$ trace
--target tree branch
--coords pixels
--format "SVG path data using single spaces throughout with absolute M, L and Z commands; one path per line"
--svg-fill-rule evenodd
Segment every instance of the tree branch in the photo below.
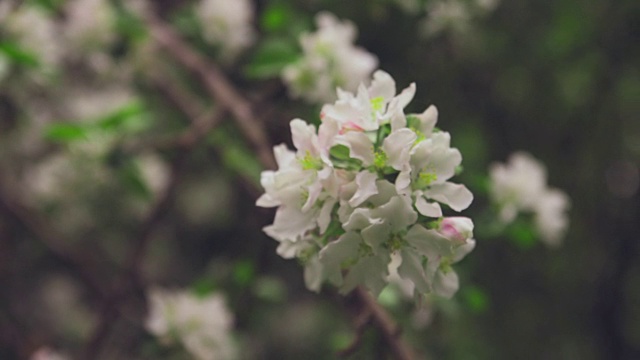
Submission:
M 240 129 L 248 140 L 254 147 L 261 162 L 268 168 L 275 168 L 276 164 L 268 138 L 262 124 L 256 121 L 251 109 L 251 103 L 241 96 L 238 92 L 225 77 L 223 73 L 216 64 L 212 63 L 196 52 L 177 35 L 174 30 L 153 14 L 148 14 L 145 20 L 153 38 L 170 54 L 180 63 L 199 77 L 212 97 L 222 106 L 226 108 L 234 117 Z
M 169 26 L 155 16 L 151 15 L 145 19 L 154 39 L 181 64 L 199 76 L 210 93 L 218 102 L 222 106 L 226 107 L 234 115 L 235 119 L 248 141 L 252 143 L 258 154 L 259 160 L 265 168 L 275 168 L 276 164 L 265 131 L 251 111 L 250 102 L 243 98 L 214 63 L 206 60 L 181 39 Z M 409 348 L 398 336 L 398 328 L 383 308 L 365 290 L 358 288 L 355 293 L 363 307 L 363 312 L 369 312 L 372 318 L 372 322 L 382 333 L 387 343 L 397 359 L 405 360 L 414 359 L 413 355 Z
M 134 242 L 134 246 L 124 264 L 124 271 L 116 282 L 110 297 L 104 302 L 100 312 L 100 319 L 85 349 L 83 358 L 91 359 L 96 357 L 109 333 L 119 316 L 119 307 L 126 297 L 133 285 L 140 283 L 140 274 L 146 251 L 151 240 L 153 232 L 169 209 L 176 192 L 178 183 L 187 158 L 190 153 L 204 136 L 223 119 L 225 111 L 218 108 L 210 115 L 204 114 L 196 117 L 189 128 L 176 138 L 176 142 L 179 146 L 178 153 L 172 163 L 169 179 L 167 186 L 147 215 L 140 227 Z
M 101 285 L 103 281 L 99 280 L 94 274 L 89 264 L 96 263 L 90 260 L 83 260 L 90 254 L 77 254 L 68 247 L 55 229 L 43 218 L 34 210 L 29 207 L 20 197 L 18 193 L 14 192 L 9 192 L 0 178 L 0 210 L 2 210 L 30 233 L 56 258 L 68 269 L 71 275 L 79 279 L 92 293 L 100 298 L 104 298 L 106 294 Z

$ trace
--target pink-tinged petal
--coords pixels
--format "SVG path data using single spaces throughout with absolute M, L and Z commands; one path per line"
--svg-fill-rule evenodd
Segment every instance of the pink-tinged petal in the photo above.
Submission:
M 449 239 L 453 242 L 461 245 L 466 243 L 467 239 L 473 238 L 473 231 L 474 225 L 470 218 L 462 217 L 445 217 L 440 223 L 438 230 L 442 235 Z

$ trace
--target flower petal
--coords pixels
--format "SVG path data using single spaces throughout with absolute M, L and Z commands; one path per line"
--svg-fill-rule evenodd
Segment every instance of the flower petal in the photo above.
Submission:
M 455 211 L 461 211 L 467 208 L 471 203 L 473 199 L 473 195 L 464 185 L 445 182 L 446 183 L 432 185 L 429 189 L 425 190 L 424 193 L 427 197 L 448 205 Z

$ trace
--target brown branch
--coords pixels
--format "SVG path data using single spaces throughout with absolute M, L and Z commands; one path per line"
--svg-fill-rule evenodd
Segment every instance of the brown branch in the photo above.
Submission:
M 400 333 L 400 329 L 388 313 L 380 306 L 372 295 L 364 289 L 359 287 L 354 290 L 354 295 L 358 298 L 364 308 L 368 309 L 371 313 L 371 320 L 376 327 L 382 334 L 385 341 L 390 347 L 394 355 L 394 359 L 403 360 L 410 360 L 415 359 L 415 356 L 407 344 L 399 337 Z
M 4 182 L 0 180 L 0 210 L 4 210 L 7 215 L 33 235 L 46 249 L 68 269 L 71 275 L 78 278 L 92 293 L 103 299 L 106 295 L 101 285 L 103 281 L 99 280 L 93 273 L 91 264 L 96 262 L 90 260 L 83 260 L 89 257 L 93 257 L 88 254 L 77 254 L 68 247 L 65 242 L 55 229 L 43 218 L 36 211 L 32 209 L 22 200 L 17 192 L 10 192 Z
M 240 129 L 248 140 L 254 147 L 260 161 L 268 168 L 275 168 L 276 164 L 268 138 L 262 124 L 257 121 L 251 109 L 251 103 L 243 97 L 239 93 L 225 77 L 219 67 L 196 52 L 180 38 L 174 30 L 153 14 L 148 14 L 145 20 L 153 38 L 180 63 L 199 77 L 210 94 L 219 104 L 227 109 L 234 117 Z
M 156 17 L 150 15 L 146 20 L 153 37 L 163 47 L 180 63 L 201 77 L 204 84 L 210 93 L 221 105 L 226 107 L 234 116 L 240 128 L 244 133 L 248 141 L 252 142 L 258 154 L 260 162 L 267 168 L 275 168 L 276 164 L 265 131 L 251 111 L 250 102 L 243 98 L 214 63 L 206 60 L 181 39 L 170 27 Z M 386 342 L 390 347 L 397 359 L 406 360 L 415 359 L 410 349 L 398 336 L 398 328 L 386 312 L 365 290 L 358 288 L 356 293 L 363 307 L 363 312 L 369 312 L 372 318 L 372 322 L 382 333 Z
M 356 333 L 354 338 L 352 342 L 346 347 L 338 352 L 337 355 L 341 357 L 347 357 L 352 355 L 361 345 L 366 327 L 370 324 L 372 317 L 371 311 L 368 307 L 364 307 L 360 306 L 358 309 L 358 315 L 357 313 L 352 321 L 354 326 Z
M 140 273 L 146 251 L 152 239 L 152 235 L 154 230 L 168 211 L 175 195 L 178 183 L 187 158 L 190 153 L 204 136 L 223 119 L 225 112 L 221 109 L 217 109 L 210 115 L 199 115 L 193 121 L 190 127 L 177 137 L 176 143 L 180 146 L 175 158 L 172 162 L 169 179 L 167 186 L 147 215 L 140 227 L 134 242 L 134 246 L 124 264 L 124 271 L 116 283 L 110 297 L 106 300 L 101 308 L 99 322 L 85 348 L 83 358 L 89 359 L 96 358 L 111 329 L 119 317 L 119 308 L 134 285 L 140 283 Z

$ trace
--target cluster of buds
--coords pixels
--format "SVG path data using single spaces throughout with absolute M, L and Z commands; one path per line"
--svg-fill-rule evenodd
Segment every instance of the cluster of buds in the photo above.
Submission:
M 451 266 L 474 248 L 473 222 L 469 218 L 444 216 L 441 204 L 458 213 L 470 205 L 474 196 L 465 186 L 449 182 L 459 168 L 462 158 L 458 150 L 450 147 L 450 134 L 436 128 L 437 110 L 433 105 L 420 114 L 405 114 L 404 109 L 415 96 L 415 83 L 396 95 L 395 82 L 389 74 L 377 70 L 370 86 L 361 85 L 355 94 L 338 89 L 338 101 L 323 107 L 320 115 L 321 123 L 318 128 L 299 119 L 291 120 L 292 138 L 296 151 L 289 150 L 283 143 L 275 147 L 274 152 L 279 167 L 277 171 L 263 171 L 261 181 L 266 193 L 258 199 L 257 206 L 278 207 L 273 224 L 263 230 L 279 242 L 277 253 L 285 258 L 298 258 L 305 267 L 305 283 L 310 290 L 319 291 L 323 282 L 329 282 L 346 294 L 357 286 L 364 286 L 377 296 L 388 282 L 388 266 L 393 256 L 402 259 L 397 271 L 401 277 L 412 281 L 418 294 L 433 292 L 450 297 L 458 288 L 458 279 Z

